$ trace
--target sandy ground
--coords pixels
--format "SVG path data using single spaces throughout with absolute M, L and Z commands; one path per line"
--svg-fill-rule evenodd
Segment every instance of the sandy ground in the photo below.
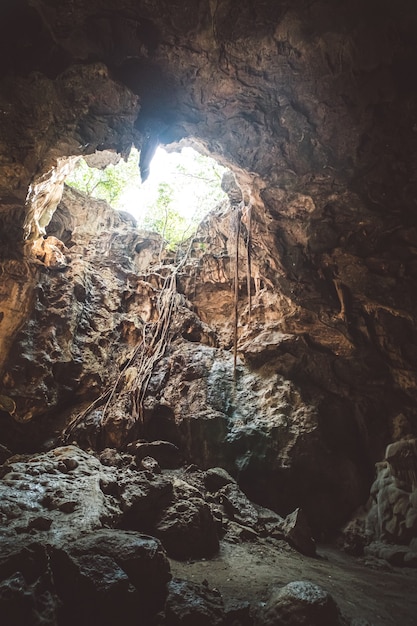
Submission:
M 216 587 L 222 594 L 224 599 L 234 598 L 257 603 L 267 601 L 273 587 L 280 587 L 291 581 L 304 580 L 318 584 L 331 593 L 346 618 L 350 620 L 354 618 L 365 620 L 372 626 L 417 626 L 417 570 L 394 568 L 383 562 L 372 559 L 356 559 L 328 546 L 318 546 L 318 558 L 305 557 L 279 541 L 261 540 L 255 543 L 233 544 L 222 542 L 218 556 L 209 560 L 186 562 L 171 561 L 172 575 L 198 583 L 207 580 L 211 588 Z

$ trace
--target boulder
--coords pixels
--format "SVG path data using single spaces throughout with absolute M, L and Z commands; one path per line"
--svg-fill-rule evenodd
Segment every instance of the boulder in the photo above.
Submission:
M 19 571 L 14 574 L 0 583 L 0 623 L 6 626 L 27 626 L 30 624 L 42 624 L 42 626 L 53 626 L 57 625 L 55 607 L 54 605 L 49 615 L 39 615 L 39 607 L 32 589 Z
M 102 526 L 104 520 L 116 518 L 122 514 L 114 501 L 99 488 L 100 482 L 114 481 L 113 468 L 104 467 L 97 458 L 75 446 L 71 445 L 57 448 L 49 452 L 21 458 L 13 456 L 4 467 L 5 473 L 0 483 L 0 519 L 1 533 L 28 533 L 39 532 L 52 543 L 77 537 Z
M 281 529 L 284 535 L 284 538 L 295 548 L 300 552 L 308 556 L 315 556 L 316 552 L 316 547 L 307 519 L 302 510 L 298 508 L 292 513 L 286 517 L 282 523 Z
M 86 624 L 90 621 L 111 625 L 118 619 L 122 619 L 124 623 L 133 623 L 134 616 L 142 609 L 139 596 L 126 573 L 112 557 L 91 553 L 75 555 L 70 552 L 60 551 L 54 555 L 54 567 L 57 587 L 64 603 L 62 618 L 65 624 L 77 623 Z
M 207 470 L 204 475 L 204 483 L 208 491 L 213 492 L 217 491 L 223 487 L 228 484 L 236 484 L 236 482 L 230 475 L 227 471 L 219 467 L 215 467 Z
M 181 499 L 175 502 L 163 512 L 156 526 L 156 535 L 161 541 L 169 556 L 179 560 L 203 558 L 212 556 L 219 550 L 219 541 L 216 529 L 216 524 L 209 506 L 201 498 L 191 497 L 187 499 Z
M 337 605 L 329 593 L 316 584 L 304 581 L 295 581 L 274 592 L 266 606 L 261 622 L 261 626 L 275 626 L 279 624 L 285 624 L 285 626 L 340 626 L 340 615 Z
M 7 626 L 56 626 L 58 622 L 58 613 L 61 606 L 61 602 L 55 591 L 47 554 L 45 547 L 36 543 L 26 545 L 24 539 L 11 538 L 7 541 L 3 540 L 0 547 L 0 624 Z
M 219 490 L 217 496 L 224 508 L 225 512 L 231 519 L 244 526 L 255 527 L 258 521 L 258 514 L 256 508 L 239 488 L 235 482 L 226 485 Z
M 124 528 L 135 530 L 149 530 L 162 510 L 172 501 L 173 491 L 172 483 L 169 479 L 157 474 L 148 472 L 135 472 L 133 476 L 129 474 L 121 472 L 119 476 L 118 487 L 121 491 L 120 496 L 120 501 L 123 514 L 122 524 Z
M 223 601 L 221 595 L 217 590 L 211 589 L 205 585 L 200 585 L 186 581 L 175 579 L 169 583 L 168 588 L 169 592 L 165 607 L 166 615 L 166 626 L 223 626 L 225 615 Z
M 149 456 L 155 459 L 163 469 L 171 469 L 179 467 L 181 463 L 181 455 L 177 446 L 171 442 L 165 441 L 155 441 L 149 442 L 138 441 L 130 443 L 127 447 L 127 451 L 135 456 L 138 466 L 144 458 Z
M 86 623 L 90 620 L 103 624 L 113 624 L 120 621 L 126 624 L 136 624 L 138 615 L 149 616 L 158 612 L 163 606 L 167 591 L 167 584 L 171 577 L 169 565 L 165 554 L 158 540 L 152 537 L 132 532 L 106 529 L 95 532 L 61 548 L 55 548 L 52 553 L 52 567 L 57 590 L 64 603 L 65 623 Z

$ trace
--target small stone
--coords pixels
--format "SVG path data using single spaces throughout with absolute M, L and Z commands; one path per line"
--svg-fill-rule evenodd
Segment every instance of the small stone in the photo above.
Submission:
M 140 463 L 140 469 L 156 474 L 160 474 L 161 472 L 161 468 L 159 464 L 155 458 L 148 456 L 142 459 Z
M 99 454 L 99 459 L 102 464 L 108 467 L 121 467 L 123 464 L 123 459 L 121 454 L 112 448 L 106 448 Z
M 227 532 L 226 539 L 237 539 L 240 541 L 254 541 L 259 538 L 258 533 L 253 529 L 247 526 L 242 525 L 235 522 L 230 522 L 227 528 Z
M 59 461 L 57 465 L 57 470 L 61 472 L 62 473 L 68 473 L 68 468 L 66 464 L 62 461 Z
M 219 467 L 211 468 L 206 471 L 204 477 L 204 482 L 207 489 L 212 492 L 216 492 L 223 487 L 228 484 L 236 484 L 236 482 L 230 475 L 227 471 Z
M 72 458 L 67 458 L 63 460 L 63 461 L 66 466 L 68 470 L 68 471 L 72 471 L 77 468 L 79 464 L 78 463 L 76 459 Z

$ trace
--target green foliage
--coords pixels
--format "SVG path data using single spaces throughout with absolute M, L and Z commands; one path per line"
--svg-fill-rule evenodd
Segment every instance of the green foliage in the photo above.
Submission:
M 194 234 L 200 222 L 208 212 L 226 197 L 220 186 L 224 168 L 214 161 L 189 149 L 185 154 L 185 166 L 178 154 L 171 155 L 174 162 L 166 171 L 155 171 L 151 163 L 151 175 L 145 184 L 141 185 L 138 166 L 139 153 L 133 148 L 128 160 L 119 162 L 116 166 L 110 165 L 103 170 L 91 168 L 81 158 L 72 174 L 67 180 L 67 184 L 93 197 L 105 200 L 116 209 L 122 209 L 132 213 L 138 221 L 140 227 L 161 234 L 171 250 L 186 239 Z
M 187 219 L 183 216 L 172 206 L 174 190 L 171 185 L 161 182 L 158 186 L 158 195 L 156 200 L 149 208 L 145 215 L 142 223 L 142 227 L 147 230 L 158 232 L 168 243 L 168 247 L 172 248 L 183 241 L 186 236 L 189 229 L 189 224 Z
M 225 169 L 213 160 L 194 151 L 189 150 L 186 154 L 185 166 L 182 162 L 177 162 L 171 173 L 168 183 L 163 182 L 158 185 L 158 195 L 148 210 L 143 222 L 143 227 L 158 231 L 168 242 L 168 247 L 173 248 L 195 234 L 201 220 L 222 201 L 227 197 L 221 188 L 221 178 Z
M 137 175 L 137 157 L 132 151 L 127 162 L 121 161 L 116 165 L 109 164 L 104 170 L 89 167 L 84 159 L 80 159 L 71 175 L 67 178 L 66 183 L 70 186 L 89 195 L 89 196 L 107 201 L 112 207 L 117 208 L 126 187 Z

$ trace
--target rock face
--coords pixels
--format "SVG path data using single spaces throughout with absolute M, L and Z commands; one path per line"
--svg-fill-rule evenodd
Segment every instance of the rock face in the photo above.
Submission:
M 417 528 L 417 451 L 415 439 L 404 439 L 389 445 L 386 450 L 385 461 L 377 464 L 377 476 L 371 488 L 369 500 L 365 511 L 351 522 L 345 530 L 347 549 L 356 545 L 357 551 L 386 560 L 393 565 L 416 567 L 417 563 L 417 544 L 416 540 Z
M 138 439 L 166 441 L 178 447 L 185 460 L 202 466 L 219 465 L 233 475 L 251 498 L 286 515 L 301 505 L 316 531 L 339 526 L 368 495 L 374 463 L 382 458 L 387 444 L 416 436 L 416 272 L 417 228 L 415 219 L 417 132 L 415 84 L 410 78 L 417 57 L 415 8 L 405 0 L 400 8 L 374 2 L 277 2 L 165 2 L 80 0 L 76 3 L 23 0 L 1 8 L 0 115 L 0 419 L 4 445 L 15 452 L 28 452 L 60 440 L 100 449 L 110 446 L 120 449 Z M 137 231 L 130 218 L 63 188 L 64 178 L 75 157 L 109 149 L 124 156 L 133 142 L 140 148 L 143 178 L 156 144 L 175 144 L 183 139 L 232 168 L 238 184 L 226 183 L 231 203 L 219 208 L 201 227 L 189 258 L 175 268 L 169 255 L 158 263 L 159 241 Z M 237 314 L 237 370 L 233 367 L 234 310 Z

